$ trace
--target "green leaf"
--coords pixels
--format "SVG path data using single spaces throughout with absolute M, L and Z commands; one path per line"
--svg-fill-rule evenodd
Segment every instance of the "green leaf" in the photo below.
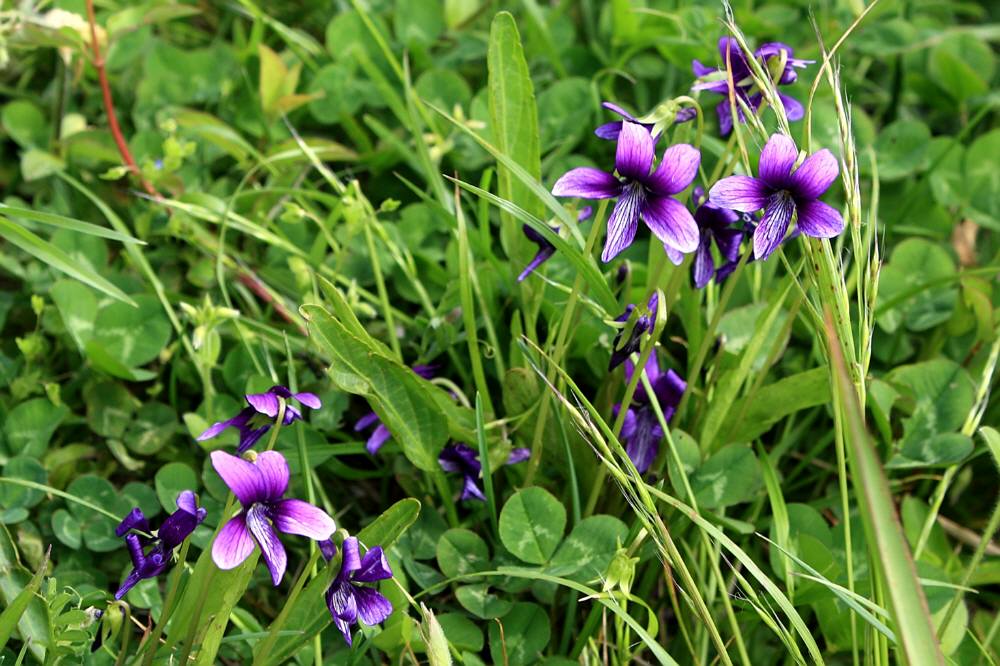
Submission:
M 598 578 L 605 573 L 620 543 L 625 543 L 628 532 L 627 526 L 620 519 L 605 515 L 595 515 L 581 520 L 572 530 L 570 534 L 559 546 L 546 570 L 550 574 L 560 576 L 569 576 L 582 581 L 590 581 Z
M 467 529 L 455 528 L 447 531 L 441 536 L 437 544 L 436 551 L 437 562 L 442 573 L 449 578 L 456 577 L 473 572 L 486 570 L 489 563 L 489 552 L 486 543 L 475 533 Z
M 65 169 L 65 162 L 58 157 L 44 150 L 32 148 L 21 154 L 20 169 L 24 180 L 30 182 L 48 177 Z
M 7 478 L 27 480 L 39 484 L 48 484 L 48 476 L 45 467 L 33 456 L 21 455 L 9 459 L 3 467 L 3 475 Z M 20 507 L 25 508 L 30 508 L 40 503 L 44 498 L 44 493 L 39 490 L 11 484 L 2 484 L 0 488 L 0 506 L 7 509 Z
M 996 230 L 1000 229 L 1000 172 L 995 165 L 996 156 L 1000 153 L 1000 129 L 995 129 L 980 136 L 971 144 L 966 152 L 965 163 L 966 181 L 964 185 L 966 191 L 970 193 L 971 215 L 975 221 Z
M 305 305 L 302 309 L 308 319 L 308 324 L 312 339 L 332 361 L 328 371 L 331 378 L 343 391 L 365 396 L 406 456 L 415 466 L 424 471 L 439 471 L 437 458 L 449 435 L 448 421 L 434 397 L 434 392 L 445 393 L 418 376 L 407 367 L 385 354 L 384 346 L 376 344 L 369 336 L 359 337 L 339 320 L 318 305 Z
M 566 523 L 566 511 L 564 506 L 545 489 L 537 487 L 531 487 L 519 491 L 509 498 L 501 512 L 499 522 L 499 532 L 502 543 L 510 552 L 525 562 L 533 564 L 543 564 L 551 557 L 562 538 Z
M 82 354 L 93 335 L 98 306 L 97 298 L 92 291 L 80 283 L 69 280 L 57 280 L 50 289 L 50 295 L 59 312 L 66 329 Z
M 489 625 L 489 634 L 490 654 L 495 664 L 507 664 L 514 666 L 535 663 L 539 660 L 541 652 L 548 644 L 551 632 L 548 616 L 541 607 L 533 603 L 516 603 L 510 611 L 501 619 L 499 624 L 494 622 Z
M 69 511 L 78 522 L 86 548 L 94 552 L 108 552 L 120 549 L 122 545 L 121 539 L 115 535 L 116 522 L 106 515 L 96 512 L 77 502 L 71 502 L 68 506 Z M 131 509 L 120 499 L 111 483 L 105 479 L 87 474 L 76 478 L 65 490 L 68 494 L 97 506 L 101 507 L 112 513 L 123 517 Z
M 173 512 L 176 508 L 176 500 L 179 494 L 186 490 L 197 491 L 198 487 L 197 475 L 189 465 L 179 462 L 172 462 L 161 467 L 155 476 L 155 483 L 156 493 L 162 507 L 168 512 Z
M 898 180 L 923 169 L 926 165 L 927 148 L 931 139 L 930 129 L 923 123 L 916 120 L 898 120 L 883 128 L 876 143 L 876 152 L 879 157 L 878 168 L 879 176 L 882 181 Z
M 460 605 L 474 615 L 482 619 L 491 619 L 503 616 L 509 612 L 512 606 L 512 602 L 489 591 L 489 584 L 475 584 L 458 587 L 455 591 L 455 596 Z
M 540 180 L 541 172 L 538 121 L 533 86 L 514 17 L 509 12 L 498 12 L 492 21 L 487 58 L 491 134 L 496 148 L 522 167 L 532 179 Z M 498 195 L 536 217 L 542 217 L 543 209 L 539 201 L 527 186 L 516 178 L 506 166 L 500 164 L 498 168 Z M 532 251 L 512 215 L 501 212 L 501 244 L 508 256 L 520 263 L 529 259 Z
M 23 148 L 46 145 L 49 138 L 48 124 L 42 111 L 35 103 L 28 100 L 21 99 L 12 101 L 5 105 L 0 113 L 0 123 L 13 140 Z
M 931 51 L 928 58 L 928 76 L 933 82 L 946 91 L 955 102 L 963 102 L 972 97 L 984 94 L 989 90 L 989 86 L 995 67 L 995 59 L 989 46 L 973 35 L 959 33 L 945 36 Z
M 910 331 L 925 331 L 950 319 L 958 301 L 958 288 L 948 280 L 956 275 L 954 261 L 944 248 L 937 244 L 922 238 L 909 238 L 898 244 L 893 251 L 889 261 L 882 269 L 879 286 L 878 301 L 879 314 L 877 320 L 881 328 L 892 334 L 902 323 Z
M 10 450 L 16 454 L 21 454 L 40 458 L 44 453 L 52 436 L 61 423 L 71 413 L 65 405 L 54 405 L 46 398 L 34 398 L 16 406 L 7 414 L 3 427 Z
M 763 482 L 758 461 L 748 446 L 739 444 L 731 444 L 719 450 L 696 470 L 689 480 L 699 508 L 722 508 L 746 501 L 752 498 L 761 487 Z
M 410 48 L 430 45 L 440 36 L 444 29 L 444 22 L 443 9 L 440 0 L 398 0 L 395 4 L 394 21 L 394 30 L 397 40 Z
M 94 339 L 113 357 L 129 368 L 141 366 L 155 359 L 167 345 L 171 336 L 171 327 L 155 297 L 147 294 L 136 296 L 134 307 L 119 303 L 111 303 L 99 311 L 96 319 Z
M 327 627 L 331 620 L 325 601 L 325 593 L 339 570 L 335 561 L 323 568 L 320 574 L 308 583 L 289 612 L 284 626 L 295 630 L 294 635 L 280 635 L 275 642 L 265 663 L 278 665 L 285 663 L 317 634 Z M 387 550 L 417 519 L 421 506 L 419 500 L 408 498 L 395 503 L 370 524 L 357 533 L 358 540 L 370 547 L 379 545 Z
M 6 600 L 6 607 L 0 615 L 0 651 L 4 648 L 16 628 L 28 619 L 27 612 L 29 607 L 40 587 L 49 562 L 49 554 L 47 551 L 37 570 L 25 586 L 11 599 Z M 11 573 L 3 570 L 7 567 L 0 567 L 0 572 L 6 577 Z M 39 638 L 33 631 L 29 631 L 28 637 L 35 639 Z M 45 641 L 40 649 L 49 641 Z
M 54 269 L 62 272 L 124 303 L 134 305 L 133 301 L 118 288 L 85 266 L 80 265 L 60 249 L 19 225 L 0 216 L 0 236 L 40 260 Z
M 128 235 L 107 228 L 49 212 L 32 210 L 0 203 L 0 213 L 12 218 L 26 219 L 56 227 L 85 234 L 126 243 L 132 243 L 145 245 L 145 242 Z
M 435 617 L 448 640 L 457 650 L 465 650 L 475 653 L 481 651 L 484 645 L 484 638 L 481 629 L 473 622 L 461 613 L 446 613 Z
M 828 403 L 830 399 L 828 370 L 824 368 L 817 368 L 784 378 L 763 387 L 750 396 L 741 399 L 731 406 L 720 430 L 724 439 L 733 442 L 749 442 L 770 430 L 773 425 L 790 414 L 811 407 Z

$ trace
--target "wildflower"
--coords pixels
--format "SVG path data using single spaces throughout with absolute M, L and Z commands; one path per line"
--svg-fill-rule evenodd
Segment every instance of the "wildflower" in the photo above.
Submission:
M 265 451 L 256 456 L 254 463 L 221 451 L 214 451 L 211 455 L 212 465 L 242 505 L 242 509 L 224 525 L 213 543 L 212 557 L 218 568 L 226 570 L 238 567 L 259 546 L 275 587 L 280 583 L 287 565 L 286 553 L 275 531 L 305 536 L 318 541 L 328 539 L 335 529 L 335 523 L 324 511 L 304 501 L 296 499 L 282 499 L 289 482 L 289 468 L 283 455 L 275 451 Z
M 555 252 L 555 247 L 542 235 L 529 225 L 525 224 L 522 228 L 525 236 L 539 247 L 537 253 L 517 278 L 517 282 L 522 282 L 529 275 L 551 257 Z M 589 218 L 593 210 L 592 206 L 586 206 L 578 212 L 577 221 L 582 222 Z M 559 226 L 552 229 L 555 233 L 559 233 Z
M 655 324 L 658 305 L 658 292 L 654 292 L 650 297 L 647 304 L 648 313 L 639 316 L 625 344 L 618 347 L 624 332 L 624 328 L 618 331 L 612 345 L 612 353 L 608 368 L 609 372 L 626 360 L 634 353 L 638 352 L 641 346 L 641 335 L 652 332 Z M 629 304 L 621 315 L 614 320 L 617 322 L 627 322 L 635 308 L 635 304 Z
M 620 437 L 625 444 L 626 451 L 639 473 L 645 473 L 656 457 L 664 434 L 651 403 L 656 399 L 667 423 L 672 418 L 687 386 L 686 382 L 671 369 L 662 374 L 655 352 L 650 355 L 644 370 L 655 395 L 649 396 L 641 382 L 637 385 L 631 406 L 627 409 Z M 625 367 L 626 382 L 631 381 L 634 370 L 633 361 L 627 360 Z M 614 410 L 616 417 L 622 405 L 616 405 Z
M 304 406 L 314 409 L 321 409 L 321 402 L 315 394 L 306 392 L 293 393 L 284 386 L 277 385 L 260 394 L 246 394 L 245 398 L 249 406 L 240 411 L 236 416 L 225 421 L 217 422 L 197 437 L 198 442 L 216 437 L 228 427 L 238 428 L 240 435 L 237 453 L 242 453 L 251 448 L 265 434 L 269 431 L 277 418 L 279 410 L 279 398 L 285 399 L 286 403 L 283 421 L 284 426 L 302 418 L 301 412 L 287 401 L 293 398 Z
M 660 133 L 656 129 L 656 124 L 642 122 L 633 116 L 621 107 L 609 102 L 603 102 L 602 106 L 623 118 L 623 120 L 606 123 L 595 129 L 595 135 L 605 140 L 618 140 L 621 131 L 625 122 L 630 122 L 640 124 L 654 136 L 654 141 Z M 697 114 L 695 109 L 689 107 L 677 109 L 674 113 L 671 121 L 678 124 L 689 121 L 695 118 Z
M 355 433 L 365 430 L 375 424 L 375 426 L 366 443 L 366 449 L 370 455 L 375 455 L 382 446 L 389 440 L 392 435 L 388 428 L 383 424 L 375 412 L 371 411 L 365 415 L 355 423 L 354 428 Z M 415 365 L 412 369 L 416 374 L 425 379 L 432 378 L 437 367 L 432 365 Z
M 607 236 L 601 259 L 607 263 L 633 243 L 640 217 L 665 246 L 684 253 L 692 252 L 697 248 L 698 228 L 687 208 L 671 196 L 687 188 L 693 180 L 700 163 L 700 152 L 690 145 L 680 144 L 667 148 L 657 168 L 653 172 L 654 146 L 653 136 L 641 125 L 625 121 L 618 139 L 615 163 L 618 176 L 591 167 L 580 167 L 567 172 L 554 184 L 553 195 L 594 199 L 618 198 L 607 224 Z
M 359 556 L 359 543 L 357 537 L 347 537 L 343 543 L 343 553 L 340 571 L 326 593 L 326 601 L 334 624 L 342 633 L 348 645 L 352 645 L 351 627 L 359 622 L 369 626 L 377 625 L 387 619 L 393 610 L 391 602 L 376 589 L 361 585 L 391 578 L 393 574 L 381 546 L 376 546 L 368 550 L 363 557 Z M 327 561 L 333 558 L 337 548 L 329 540 L 320 544 L 322 553 Z
M 459 473 L 463 474 L 463 488 L 460 499 L 464 501 L 474 499 L 485 501 L 486 498 L 479 486 L 478 480 L 481 474 L 481 464 L 478 457 L 478 452 L 467 445 L 459 443 L 445 446 L 440 455 L 438 461 L 441 467 L 448 472 Z M 530 457 L 530 450 L 526 448 L 515 448 L 511 452 L 505 464 L 510 465 L 522 462 Z
M 719 49 L 723 66 L 728 60 L 731 69 L 735 95 L 753 111 L 759 108 L 763 98 L 759 91 L 755 91 L 749 63 L 735 38 L 724 36 L 719 41 Z M 803 68 L 815 61 L 793 58 L 793 48 L 778 41 L 761 45 L 753 54 L 766 70 L 776 66 L 783 67 L 779 75 L 776 71 L 776 85 L 787 85 L 795 82 L 797 78 L 796 68 Z M 732 131 L 732 116 L 729 97 L 728 77 L 694 84 L 692 90 L 704 90 L 723 95 L 723 99 L 716 107 L 721 133 L 724 137 Z M 804 107 L 796 99 L 779 92 L 778 94 L 789 121 L 796 121 L 804 117 Z M 692 60 L 692 70 L 698 78 L 713 74 L 719 70 L 703 65 L 699 60 Z M 744 122 L 742 109 L 738 107 L 736 111 L 739 122 Z
M 734 270 L 739 261 L 739 249 L 745 233 L 745 229 L 733 225 L 743 219 L 743 214 L 717 206 L 707 200 L 704 190 L 697 186 L 691 196 L 696 207 L 694 218 L 699 227 L 699 243 L 692 266 L 692 276 L 696 288 L 704 288 L 714 276 L 718 284 Z M 713 240 L 722 259 L 721 265 L 716 269 L 711 249 Z M 683 255 L 674 251 L 668 250 L 667 255 L 676 266 L 683 261 Z
M 711 202 L 720 207 L 750 213 L 763 209 L 764 213 L 754 232 L 754 257 L 759 260 L 767 258 L 784 239 L 793 215 L 797 216 L 797 229 L 809 237 L 828 238 L 838 235 L 844 229 L 844 220 L 836 209 L 818 200 L 838 175 L 839 167 L 837 160 L 829 150 L 823 149 L 807 157 L 798 168 L 791 170 L 799 154 L 792 139 L 780 134 L 773 134 L 761 153 L 757 178 L 739 175 L 723 178 L 712 187 L 709 196 Z
M 164 520 L 155 536 L 151 536 L 150 527 L 148 521 L 139 507 L 135 507 L 121 522 L 116 529 L 116 536 L 124 537 L 134 567 L 115 594 L 115 599 L 120 600 L 141 580 L 156 577 L 168 568 L 173 550 L 183 542 L 205 518 L 206 510 L 197 506 L 195 494 L 190 489 L 180 493 L 176 500 L 177 510 Z

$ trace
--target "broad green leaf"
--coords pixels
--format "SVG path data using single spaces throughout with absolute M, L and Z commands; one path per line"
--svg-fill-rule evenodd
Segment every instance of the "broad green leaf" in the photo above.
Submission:
M 25 480 L 40 484 L 47 484 L 48 478 L 46 470 L 35 456 L 21 455 L 9 459 L 3 467 L 2 472 L 4 477 Z M 44 498 L 44 493 L 39 490 L 11 484 L 1 484 L 0 489 L 0 506 L 7 509 L 20 507 L 29 508 L 39 504 Z
M 92 338 L 98 309 L 97 299 L 93 292 L 80 283 L 69 280 L 59 280 L 50 287 L 50 295 L 59 312 L 67 331 L 73 339 L 81 353 L 84 353 L 86 345 Z
M 491 25 L 487 60 L 491 134 L 495 147 L 524 169 L 530 177 L 539 180 L 541 176 L 538 119 L 533 86 L 514 17 L 509 12 L 498 12 Z M 542 217 L 542 206 L 534 194 L 501 163 L 498 168 L 498 195 L 536 217 Z M 515 219 L 507 213 L 501 212 L 501 244 L 509 257 L 520 264 L 530 259 L 532 250 Z
M 446 613 L 437 616 L 437 620 L 442 628 L 447 639 L 456 649 L 469 651 L 475 653 L 481 651 L 484 645 L 484 637 L 481 629 L 467 617 L 460 613 Z
M 903 241 L 894 248 L 889 261 L 882 269 L 879 285 L 878 300 L 879 314 L 877 320 L 881 328 L 888 332 L 894 332 L 901 323 L 912 331 L 925 331 L 950 319 L 958 301 L 958 288 L 949 280 L 957 275 L 953 260 L 943 247 L 926 239 L 911 238 Z
M 689 480 L 699 508 L 722 508 L 750 500 L 762 486 L 763 482 L 758 461 L 748 446 L 739 444 L 732 444 L 722 448 L 695 470 Z
M 923 169 L 926 165 L 927 149 L 932 135 L 926 125 L 917 120 L 898 120 L 882 129 L 875 146 L 878 157 L 879 178 L 884 181 L 898 180 Z
M 135 298 L 135 308 L 119 303 L 112 303 L 101 309 L 97 314 L 94 339 L 114 358 L 127 367 L 133 368 L 145 365 L 157 357 L 166 346 L 172 336 L 170 323 L 164 315 L 156 298 L 152 295 L 144 294 Z
M 1000 172 L 995 165 L 996 157 L 1000 152 L 1000 129 L 995 129 L 978 137 L 967 149 L 965 159 L 965 171 L 966 177 L 965 188 L 971 199 L 971 215 L 977 222 L 994 230 L 1000 230 Z
M 302 309 L 308 319 L 312 339 L 332 361 L 329 371 L 331 379 L 345 391 L 365 396 L 410 461 L 423 471 L 438 471 L 437 458 L 449 435 L 447 419 L 433 396 L 433 392 L 444 393 L 394 359 L 383 354 L 383 348 L 366 336 L 362 338 L 354 334 L 339 320 L 318 305 L 305 305 Z
M 195 472 L 187 463 L 177 462 L 171 462 L 160 468 L 155 477 L 156 494 L 163 509 L 169 513 L 176 509 L 176 500 L 179 494 L 185 490 L 198 491 L 198 480 Z
M 34 398 L 18 405 L 7 413 L 3 426 L 8 446 L 13 453 L 39 458 L 43 455 L 52 436 L 63 420 L 71 413 L 65 405 L 54 405 L 46 398 Z
M 501 512 L 499 520 L 499 532 L 502 543 L 510 552 L 525 562 L 532 564 L 542 564 L 549 560 L 562 538 L 566 523 L 566 510 L 562 503 L 541 487 L 530 487 L 519 491 L 509 498 Z
M 294 630 L 294 635 L 283 635 L 278 637 L 265 663 L 275 665 L 284 663 L 332 621 L 323 596 L 339 570 L 336 560 L 324 568 L 305 586 L 295 605 L 290 611 L 284 626 Z M 370 547 L 379 545 L 387 550 L 416 520 L 421 508 L 420 502 L 411 497 L 395 503 L 371 523 L 356 534 L 360 542 Z
M 726 440 L 732 442 L 749 442 L 768 431 L 773 425 L 790 414 L 814 406 L 828 403 L 830 398 L 828 369 L 817 368 L 790 376 L 764 386 L 749 397 L 740 399 L 731 406 L 720 430 L 721 436 Z
M 124 303 L 135 305 L 133 301 L 117 287 L 92 271 L 70 258 L 65 252 L 14 222 L 0 216 L 0 236 L 51 267 L 68 275 Z
M 6 607 L 0 615 L 0 651 L 4 648 L 16 628 L 21 627 L 23 631 L 27 630 L 26 638 L 37 640 L 39 638 L 47 639 L 47 636 L 37 636 L 37 626 L 29 626 L 29 617 L 28 610 L 33 601 L 37 603 L 35 596 L 38 592 L 47 569 L 49 560 L 49 553 L 47 552 L 37 570 L 28 582 L 12 599 L 4 594 Z M 13 572 L 8 570 L 5 562 L 0 568 L 3 579 L 11 576 Z M 45 645 L 48 641 L 37 647 L 43 654 Z
M 501 619 L 499 624 L 494 622 L 489 625 L 490 653 L 494 664 L 507 664 L 514 666 L 536 663 L 539 659 L 541 652 L 548 644 L 551 632 L 549 618 L 546 612 L 536 603 L 515 603 L 512 609 Z
M 489 553 L 487 545 L 476 533 L 466 529 L 456 528 L 447 531 L 439 538 L 436 549 L 437 562 L 442 573 L 449 578 L 456 577 L 473 572 L 486 570 L 489 563 Z
M 17 144 L 23 148 L 46 145 L 49 138 L 48 124 L 42 111 L 35 103 L 26 99 L 18 99 L 5 104 L 0 115 L 0 122 L 7 133 Z
M 583 581 L 591 581 L 604 575 L 620 543 L 625 544 L 629 528 L 620 519 L 605 515 L 597 515 L 585 518 L 574 527 L 568 537 L 560 544 L 546 570 L 553 575 L 569 577 Z
M 490 591 L 489 585 L 485 584 L 463 585 L 455 589 L 455 596 L 460 605 L 474 615 L 482 619 L 491 619 L 501 617 L 507 614 L 513 605 L 511 601 Z
M 972 35 L 959 33 L 945 36 L 930 52 L 928 59 L 928 74 L 932 81 L 947 92 L 953 101 L 961 103 L 972 97 L 987 93 L 995 66 L 995 58 L 989 46 Z

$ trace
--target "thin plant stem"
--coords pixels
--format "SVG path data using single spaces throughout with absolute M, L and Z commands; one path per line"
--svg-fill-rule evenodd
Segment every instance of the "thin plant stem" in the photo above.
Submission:
M 284 625 L 300 593 L 311 576 L 319 556 L 319 549 L 313 549 L 310 558 L 301 571 L 284 603 L 281 611 L 269 628 L 267 637 L 257 653 L 253 662 L 254 666 L 267 663 L 267 659 L 279 635 L 280 630 Z

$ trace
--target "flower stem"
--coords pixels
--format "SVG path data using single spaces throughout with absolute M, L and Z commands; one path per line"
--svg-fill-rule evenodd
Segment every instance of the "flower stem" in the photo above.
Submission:
M 292 588 L 279 614 L 272 623 L 268 631 L 268 635 L 255 657 L 253 662 L 254 666 L 265 663 L 278 637 L 280 631 L 286 621 L 298 597 L 312 573 L 311 573 L 318 559 L 319 549 L 313 549 L 310 559 L 303 568 Z

